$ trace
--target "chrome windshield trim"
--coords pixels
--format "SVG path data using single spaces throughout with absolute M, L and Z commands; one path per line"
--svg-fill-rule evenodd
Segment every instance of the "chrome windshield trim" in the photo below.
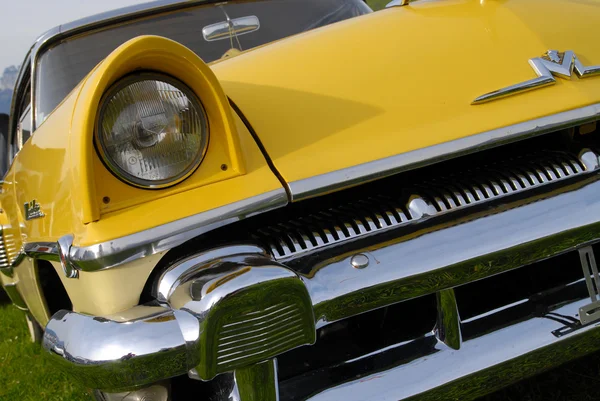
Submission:
M 38 56 L 48 47 L 61 40 L 84 32 L 102 28 L 110 25 L 119 23 L 137 18 L 141 18 L 147 15 L 171 11 L 181 8 L 185 8 L 203 4 L 208 4 L 218 2 L 219 0 L 159 0 L 150 2 L 139 4 L 108 11 L 90 16 L 64 24 L 55 27 L 47 31 L 38 37 L 31 48 L 31 56 L 29 62 L 31 69 L 31 84 L 34 89 L 37 85 L 37 80 L 36 76 Z M 37 114 L 35 96 L 35 90 L 32 90 L 32 113 L 33 123 L 32 130 L 34 131 L 37 126 L 36 116 Z M 25 69 L 22 65 L 21 69 Z
M 439 144 L 350 167 L 289 183 L 292 201 L 297 201 L 322 195 L 406 171 L 422 167 L 460 156 L 536 136 L 553 131 L 596 120 L 600 117 L 600 103 L 587 106 L 504 127 Z
M 179 8 L 188 7 L 203 3 L 208 4 L 218 0 L 156 0 L 111 10 L 86 17 L 57 26 L 43 33 L 35 42 L 34 48 L 36 49 L 35 54 L 41 48 L 63 38 L 83 31 L 95 29 L 134 18 L 142 17 L 149 13 L 157 13 Z
M 111 268 L 147 256 L 171 249 L 190 239 L 215 229 L 244 219 L 265 212 L 285 206 L 288 201 L 285 189 L 281 188 L 260 195 L 207 211 L 123 237 L 90 246 L 83 247 L 71 246 L 70 261 L 82 271 L 95 271 Z

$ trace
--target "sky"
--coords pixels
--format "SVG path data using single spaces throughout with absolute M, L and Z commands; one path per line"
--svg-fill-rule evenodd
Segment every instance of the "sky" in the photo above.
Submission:
M 0 75 L 7 66 L 21 64 L 26 53 L 37 37 L 46 31 L 58 25 L 101 12 L 134 4 L 144 3 L 150 0 L 0 0 Z

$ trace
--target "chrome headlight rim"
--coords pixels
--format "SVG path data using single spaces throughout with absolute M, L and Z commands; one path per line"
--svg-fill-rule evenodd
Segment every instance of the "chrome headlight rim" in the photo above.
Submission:
M 96 119 L 94 133 L 94 146 L 101 161 L 108 170 L 117 178 L 124 183 L 137 188 L 151 190 L 165 189 L 176 185 L 187 179 L 199 168 L 207 152 L 210 138 L 210 130 L 208 117 L 204 106 L 197 95 L 182 81 L 165 73 L 150 71 L 138 71 L 122 77 L 106 90 L 101 99 Z M 147 80 L 161 81 L 173 86 L 182 92 L 194 105 L 200 117 L 204 134 L 201 139 L 200 151 L 188 168 L 172 178 L 154 181 L 141 179 L 126 172 L 113 160 L 100 137 L 102 118 L 110 99 L 123 89 L 133 83 Z

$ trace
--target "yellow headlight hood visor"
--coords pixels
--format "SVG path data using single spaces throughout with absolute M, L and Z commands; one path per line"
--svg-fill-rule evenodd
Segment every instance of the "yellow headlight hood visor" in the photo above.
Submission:
M 200 98 L 205 109 L 212 130 L 224 133 L 233 169 L 241 172 L 243 166 L 238 138 L 229 103 L 221 86 L 210 68 L 194 53 L 184 46 L 172 40 L 157 36 L 139 36 L 121 45 L 92 70 L 80 85 L 80 89 L 73 111 L 71 126 L 70 153 L 74 188 L 80 188 L 82 221 L 85 224 L 99 219 L 100 214 L 95 191 L 93 165 L 93 135 L 101 99 L 108 88 L 124 76 L 137 71 L 153 71 L 169 75 L 183 82 Z

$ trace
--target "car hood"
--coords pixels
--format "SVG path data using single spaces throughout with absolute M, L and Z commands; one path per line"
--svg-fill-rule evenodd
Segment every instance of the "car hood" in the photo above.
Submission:
M 527 61 L 551 49 L 572 50 L 584 65 L 600 65 L 600 3 L 590 0 L 450 0 L 416 2 L 404 7 L 394 7 L 282 40 L 212 66 L 227 94 L 252 126 L 277 170 L 292 189 L 293 199 L 299 199 L 319 194 L 320 179 L 337 170 L 339 180 L 353 167 L 560 112 L 600 102 L 600 77 L 559 79 L 555 85 L 480 105 L 471 105 L 472 101 L 482 94 L 537 77 Z M 322 188 L 332 190 L 333 186 L 323 183 Z

